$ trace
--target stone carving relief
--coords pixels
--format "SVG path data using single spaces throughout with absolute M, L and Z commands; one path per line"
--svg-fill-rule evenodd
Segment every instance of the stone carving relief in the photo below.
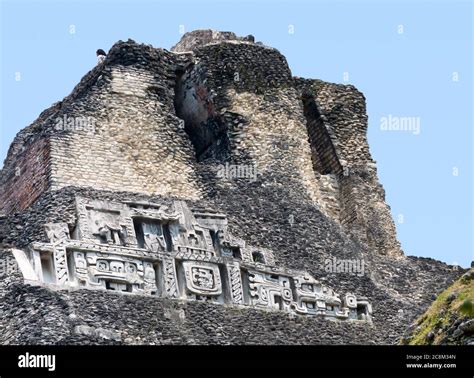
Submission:
M 167 249 L 165 238 L 164 238 L 162 225 L 158 223 L 144 220 L 141 223 L 144 241 L 144 247 L 149 250 L 153 252 L 163 251 Z
M 205 296 L 216 296 L 222 294 L 222 289 L 219 268 L 217 265 L 202 262 L 188 261 L 182 263 L 185 272 L 186 286 L 188 291 L 194 294 Z
M 247 259 L 250 259 L 251 262 L 259 264 L 263 264 L 268 266 L 272 266 L 275 265 L 275 262 L 273 254 L 271 250 L 265 248 L 255 247 L 248 247 Z
M 224 247 L 225 235 L 227 235 L 227 219 L 225 215 L 217 213 L 208 213 L 200 211 L 196 211 L 192 213 L 197 222 L 197 225 L 202 229 L 207 241 L 207 250 L 211 250 L 217 255 L 224 255 L 228 252 Z
M 131 206 L 129 216 L 133 219 L 136 241 L 139 247 L 148 249 L 150 251 L 155 252 L 166 251 L 170 252 L 175 250 L 176 245 L 179 244 L 179 237 L 180 229 L 179 225 L 180 215 L 178 212 L 174 211 L 167 206 L 146 202 L 127 202 Z
M 45 231 L 48 239 L 50 243 L 56 243 L 70 238 L 69 231 L 69 229 L 67 223 L 47 223 L 49 224 L 45 224 Z
M 356 309 L 357 307 L 357 297 L 354 295 L 350 293 L 347 293 L 345 296 L 344 302 L 345 306 L 351 309 Z
M 192 213 L 197 222 L 201 227 L 217 231 L 221 231 L 225 234 L 227 231 L 227 224 L 228 224 L 226 215 L 217 213 L 206 212 L 200 211 L 196 211 Z
M 197 249 L 206 249 L 207 245 L 204 235 L 202 231 L 191 231 L 187 233 L 187 236 L 186 245 L 192 248 Z
M 323 316 L 330 319 L 371 321 L 372 309 L 367 299 L 347 293 L 343 298 L 305 272 L 291 270 L 276 266 L 273 253 L 270 249 L 247 245 L 245 241 L 230 234 L 227 229 L 227 220 L 224 215 L 212 212 L 191 211 L 183 201 L 175 201 L 172 207 L 146 202 L 115 203 L 77 197 L 78 223 L 72 236 L 69 230 L 67 223 L 51 223 L 44 225 L 49 243 L 32 243 L 30 254 L 25 254 L 23 264 L 31 264 L 31 269 L 39 281 L 46 284 L 108 290 L 124 293 L 164 296 L 170 298 L 209 300 L 240 306 L 253 306 L 264 309 L 277 310 L 310 316 Z
M 372 311 L 372 306 L 367 299 L 367 298 L 363 297 L 360 297 L 356 299 L 357 318 L 358 320 L 371 321 Z
M 126 245 L 126 240 L 127 236 L 126 225 L 120 223 L 120 213 L 113 211 L 89 209 L 88 213 L 89 219 L 90 226 L 91 224 L 92 235 L 97 237 L 101 243 L 120 245 Z
M 68 283 L 69 279 L 67 265 L 66 249 L 64 248 L 56 248 L 53 254 L 54 258 L 54 265 L 56 272 L 56 280 L 58 285 L 64 285 Z
M 226 257 L 230 257 L 247 262 L 252 262 L 252 256 L 250 250 L 246 246 L 245 241 L 239 238 L 233 236 L 227 233 L 223 236 L 222 247 L 222 255 Z
M 170 258 L 163 258 L 163 265 L 164 293 L 166 297 L 173 298 L 179 298 L 178 282 L 176 272 L 175 260 Z
M 104 244 L 125 246 L 132 245 L 136 245 L 136 239 L 132 219 L 129 215 L 129 208 L 125 204 L 108 202 L 109 201 L 90 200 L 80 197 L 76 197 L 76 205 L 78 213 L 78 219 L 79 235 L 80 239 L 93 240 Z
M 333 316 L 339 318 L 344 319 L 348 318 L 353 303 L 357 301 L 356 297 L 350 293 L 346 295 L 345 307 L 338 295 L 331 289 L 323 285 L 309 275 L 305 275 L 294 277 L 295 291 L 297 298 L 294 310 L 298 313 L 304 314 L 323 315 Z M 350 306 L 346 305 L 348 303 L 352 304 Z
M 256 306 L 263 307 L 268 307 L 283 310 L 289 310 L 293 298 L 290 283 L 290 278 L 273 274 L 254 271 L 248 271 L 249 281 L 251 303 Z
M 174 222 L 178 222 L 180 218 L 180 214 L 167 206 L 155 203 L 148 202 L 132 201 L 123 202 L 128 205 L 130 210 L 130 217 L 137 217 L 153 219 L 159 221 Z
M 229 279 L 231 296 L 232 300 L 232 303 L 240 305 L 244 303 L 243 292 L 243 287 L 242 283 L 241 270 L 240 266 L 238 262 L 232 262 L 227 264 L 227 270 Z
M 92 252 L 72 251 L 70 253 L 74 262 L 74 270 L 72 273 L 72 279 L 80 286 L 96 287 L 113 290 L 127 292 L 138 292 L 148 294 L 153 294 L 157 292 L 156 279 L 156 274 L 152 263 L 142 261 L 138 259 L 123 256 Z
M 194 252 L 206 255 L 207 254 L 216 255 L 216 251 L 213 245 L 209 230 L 206 225 L 202 226 L 196 219 L 193 213 L 183 201 L 175 201 L 175 206 L 176 210 L 180 215 L 179 219 L 180 231 L 178 250 L 182 252 Z

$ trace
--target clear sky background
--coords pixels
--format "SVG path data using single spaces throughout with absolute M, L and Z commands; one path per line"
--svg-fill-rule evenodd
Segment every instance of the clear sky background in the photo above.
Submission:
M 69 94 L 82 77 L 96 64 L 96 48 L 107 50 L 117 41 L 131 38 L 135 41 L 169 49 L 181 38 L 180 30 L 188 31 L 205 28 L 234 32 L 240 35 L 253 34 L 257 40 L 280 50 L 287 59 L 294 75 L 354 85 L 366 95 L 369 119 L 368 135 L 371 152 L 378 165 L 378 172 L 396 223 L 399 239 L 406 254 L 431 257 L 450 263 L 456 262 L 466 268 L 474 258 L 473 253 L 473 101 L 473 6 L 471 1 L 303 1 L 178 1 L 35 1 L 1 0 L 1 29 L 0 167 L 16 133 L 36 119 L 40 112 Z M 381 117 L 420 117 L 420 133 L 381 130 Z

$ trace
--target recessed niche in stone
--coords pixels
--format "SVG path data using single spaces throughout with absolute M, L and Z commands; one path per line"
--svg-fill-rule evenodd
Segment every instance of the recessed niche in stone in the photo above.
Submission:
M 255 251 L 253 252 L 252 253 L 252 258 L 255 263 L 260 263 L 264 264 L 265 263 L 265 259 L 263 254 L 261 252 Z
M 170 252 L 173 248 L 172 239 L 168 224 L 163 224 L 156 220 L 141 218 L 135 218 L 133 221 L 135 232 L 137 239 L 137 243 L 140 248 L 148 248 L 153 251 L 165 250 Z
M 56 283 L 56 278 L 54 264 L 53 253 L 44 252 L 40 254 L 41 268 L 44 283 Z
M 226 126 L 222 119 L 214 110 L 211 93 L 204 84 L 204 80 L 195 73 L 191 67 L 186 70 L 176 70 L 176 78 L 174 104 L 176 114 L 184 123 L 184 130 L 188 135 L 195 150 L 197 160 L 200 161 L 210 157 L 219 160 L 226 160 L 230 153 L 230 146 Z
M 222 249 L 222 256 L 228 257 L 232 257 L 236 259 L 242 260 L 242 255 L 239 247 L 226 247 Z
M 107 290 L 123 292 L 132 292 L 132 286 L 129 284 L 113 281 L 105 281 L 105 285 Z
M 342 167 L 340 163 L 330 136 L 322 118 L 320 111 L 312 94 L 308 93 L 303 93 L 302 97 L 304 112 L 309 140 L 311 148 L 312 156 L 313 169 L 321 174 L 332 174 L 342 172 Z
M 210 230 L 209 232 L 210 234 L 214 250 L 215 250 L 218 255 L 222 254 L 221 253 L 221 250 L 219 236 L 219 231 Z

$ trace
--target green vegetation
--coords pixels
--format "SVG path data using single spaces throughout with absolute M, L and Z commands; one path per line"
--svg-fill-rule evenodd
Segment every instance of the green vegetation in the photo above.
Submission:
M 450 287 L 442 293 L 437 298 L 426 312 L 416 320 L 417 327 L 407 342 L 411 345 L 437 344 L 446 342 L 447 331 L 452 328 L 454 322 L 459 319 L 466 320 L 470 318 L 474 318 L 474 282 L 473 278 L 474 274 L 474 269 L 465 274 Z

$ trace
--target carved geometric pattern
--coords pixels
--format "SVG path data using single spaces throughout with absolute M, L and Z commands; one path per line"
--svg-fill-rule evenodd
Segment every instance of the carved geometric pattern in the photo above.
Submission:
M 62 247 L 63 248 L 57 248 L 54 252 L 54 264 L 56 271 L 56 276 L 57 282 L 59 285 L 63 285 L 67 284 L 69 280 L 68 275 L 67 264 L 66 249 Z
M 186 247 L 179 247 L 178 249 L 179 251 L 177 255 L 178 256 L 182 259 L 191 260 L 208 261 L 215 260 L 215 254 L 212 253 L 208 251 L 201 250 L 197 250 L 192 248 Z
M 243 290 L 240 265 L 236 262 L 226 264 L 229 277 L 231 295 L 233 304 L 243 304 Z
M 86 205 L 88 201 L 86 198 L 80 197 L 76 197 L 76 204 L 78 220 L 78 226 L 81 234 L 81 238 L 84 239 L 88 238 L 92 234 L 89 227 L 89 223 L 87 218 L 87 214 Z
M 249 284 L 251 301 L 255 306 L 276 308 L 284 310 L 288 310 L 293 299 L 290 284 L 289 278 L 287 277 L 254 271 L 249 271 Z
M 218 266 L 216 265 L 203 262 L 188 261 L 183 263 L 183 266 L 185 273 L 187 289 L 191 292 L 200 295 L 218 295 L 222 293 L 221 280 Z
M 345 305 L 349 308 L 353 308 L 353 309 L 357 308 L 357 300 L 356 296 L 350 293 L 348 293 L 345 295 L 345 299 L 344 301 Z
M 92 287 L 107 288 L 119 291 L 140 292 L 146 294 L 153 294 L 157 292 L 156 281 L 156 274 L 152 263 L 147 262 L 134 258 L 123 256 L 106 254 L 98 252 L 89 252 L 73 251 L 74 265 L 74 270 L 73 277 L 81 286 Z
M 176 273 L 175 262 L 173 258 L 164 258 L 163 261 L 164 283 L 164 287 L 165 291 L 167 297 L 172 298 L 178 298 L 179 296 L 177 280 Z
M 296 301 L 294 309 L 297 313 L 306 314 L 332 316 L 341 319 L 346 319 L 351 316 L 352 318 L 356 317 L 357 298 L 352 294 L 347 294 L 343 303 L 337 294 L 331 289 L 323 285 L 318 281 L 308 275 L 298 275 L 293 278 L 295 287 Z
M 139 202 L 116 203 L 99 200 L 91 200 L 78 197 L 76 201 L 78 213 L 78 223 L 72 239 L 69 235 L 69 226 L 65 223 L 51 223 L 44 226 L 50 243 L 32 243 L 33 254 L 31 263 L 34 269 L 41 268 L 44 260 L 39 259 L 53 254 L 56 284 L 122 291 L 153 295 L 157 293 L 157 281 L 162 283 L 162 296 L 170 298 L 203 299 L 208 300 L 212 297 L 220 302 L 238 305 L 250 304 L 257 307 L 283 310 L 305 315 L 320 316 L 343 320 L 371 320 L 372 308 L 367 299 L 348 293 L 342 299 L 331 289 L 323 285 L 307 273 L 275 265 L 273 250 L 247 245 L 245 240 L 235 237 L 227 231 L 227 220 L 224 215 L 205 211 L 191 211 L 183 201 L 174 201 L 172 211 L 162 204 Z M 150 234 L 159 236 L 163 239 L 159 248 L 144 248 Z M 52 276 L 38 276 L 48 284 Z M 221 269 L 226 272 L 225 279 L 221 281 Z M 0 265 L 0 274 L 6 269 Z M 68 272 L 68 259 L 72 270 Z M 177 270 L 176 261 L 180 264 Z

